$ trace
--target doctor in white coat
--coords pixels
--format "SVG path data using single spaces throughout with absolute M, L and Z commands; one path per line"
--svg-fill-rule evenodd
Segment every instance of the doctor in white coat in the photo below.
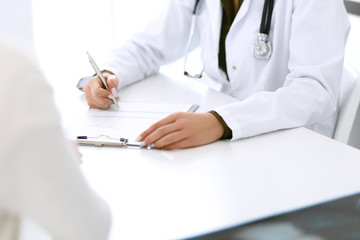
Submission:
M 102 89 L 100 81 L 97 77 L 91 78 L 84 89 L 89 106 L 99 108 L 108 108 L 113 102 L 106 97 L 117 94 L 116 90 L 136 81 L 158 72 L 160 66 L 185 56 L 188 38 L 200 46 L 204 71 L 210 77 L 223 84 L 222 91 L 240 100 L 218 108 L 208 113 L 175 113 L 156 123 L 140 134 L 139 139 L 145 147 L 152 144 L 156 147 L 167 149 L 192 147 L 210 143 L 221 138 L 240 139 L 276 130 L 303 126 L 328 136 L 332 136 L 338 112 L 338 102 L 344 55 L 344 50 L 350 26 L 342 0 L 229 0 L 200 0 L 196 7 L 196 22 L 194 34 L 191 38 L 190 31 L 196 0 L 169 0 L 168 7 L 159 18 L 149 24 L 146 30 L 133 36 L 129 41 L 114 51 L 107 65 L 105 75 L 112 91 Z M 263 43 L 259 43 L 259 33 L 265 33 L 268 37 Z M 270 45 L 263 49 L 258 44 Z M 266 52 L 264 56 L 260 56 L 262 51 Z M 265 56 L 267 51 L 272 53 Z M 258 45 L 254 47 L 256 41 Z

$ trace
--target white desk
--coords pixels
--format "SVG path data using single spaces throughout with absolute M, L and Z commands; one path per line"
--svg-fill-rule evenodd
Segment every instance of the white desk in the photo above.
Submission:
M 276 132 L 233 142 L 221 141 L 205 146 L 190 149 L 169 151 L 157 150 L 87 147 L 79 148 L 84 155 L 82 168 L 91 184 L 110 205 L 113 216 L 113 224 L 111 239 L 147 239 L 176 239 L 188 237 L 259 219 L 284 212 L 301 208 L 360 191 L 360 151 L 337 142 L 304 128 Z M 157 102 L 162 101 L 182 103 L 200 103 L 200 111 L 208 111 L 211 107 L 234 101 L 232 98 L 208 89 L 203 85 L 189 80 L 175 81 L 160 75 L 135 84 L 121 91 L 120 97 L 124 101 L 140 101 Z

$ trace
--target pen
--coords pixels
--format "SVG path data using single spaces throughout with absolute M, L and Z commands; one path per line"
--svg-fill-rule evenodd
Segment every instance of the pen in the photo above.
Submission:
M 109 91 L 109 88 L 108 87 L 105 79 L 98 67 L 94 60 L 89 53 L 88 51 L 87 53 L 88 57 L 91 64 L 96 73 L 96 74 L 101 80 L 107 90 Z M 119 108 L 119 106 L 118 102 L 117 102 L 115 97 L 113 98 L 112 99 L 112 100 L 116 107 Z

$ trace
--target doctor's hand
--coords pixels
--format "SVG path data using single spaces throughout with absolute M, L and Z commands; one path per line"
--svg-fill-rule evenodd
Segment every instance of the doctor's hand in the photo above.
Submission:
M 198 113 L 178 112 L 168 116 L 165 118 L 155 123 L 142 133 L 140 135 L 137 140 L 141 143 L 142 146 L 149 146 L 168 150 L 173 149 L 186 148 L 204 145 L 215 141 L 221 138 L 224 132 L 224 127 L 212 113 Z
M 90 79 L 88 83 L 83 89 L 88 105 L 92 108 L 97 108 L 106 109 L 110 107 L 113 103 L 113 102 L 109 96 L 112 96 L 116 98 L 116 100 L 119 100 L 119 97 L 117 97 L 117 90 L 119 82 L 118 78 L 114 75 L 104 71 L 103 75 L 107 83 L 109 90 L 109 91 L 105 89 L 105 87 L 98 76 L 96 76 Z

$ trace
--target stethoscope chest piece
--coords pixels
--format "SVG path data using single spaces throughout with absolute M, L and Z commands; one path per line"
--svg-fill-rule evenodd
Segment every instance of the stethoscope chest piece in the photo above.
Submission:
M 268 38 L 269 38 L 267 34 L 259 33 L 258 36 L 258 38 L 253 47 L 253 54 L 255 57 L 256 58 L 260 60 L 264 60 L 266 61 L 270 59 L 272 54 L 272 45 Z

